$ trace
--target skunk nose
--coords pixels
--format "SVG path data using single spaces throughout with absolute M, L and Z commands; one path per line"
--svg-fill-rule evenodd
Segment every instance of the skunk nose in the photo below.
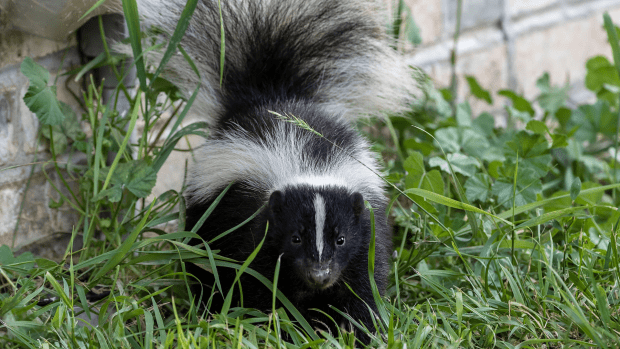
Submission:
M 330 269 L 328 268 L 315 269 L 313 268 L 308 272 L 308 276 L 309 278 L 316 286 L 321 287 L 326 285 L 329 279 L 330 275 Z

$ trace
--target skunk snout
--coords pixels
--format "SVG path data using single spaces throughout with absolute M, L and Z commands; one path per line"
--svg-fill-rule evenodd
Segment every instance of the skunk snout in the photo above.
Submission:
M 311 268 L 307 275 L 308 279 L 315 287 L 320 288 L 324 288 L 329 285 L 330 277 L 330 268 L 318 268 L 320 269 Z

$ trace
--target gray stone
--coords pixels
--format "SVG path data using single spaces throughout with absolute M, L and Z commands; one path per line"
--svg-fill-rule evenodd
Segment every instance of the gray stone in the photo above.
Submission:
M 461 30 L 490 24 L 497 23 L 501 20 L 503 13 L 503 5 L 501 1 L 495 0 L 468 0 L 462 2 Z M 445 0 L 447 5 L 447 10 L 446 31 L 454 34 L 454 32 L 457 21 L 457 0 Z

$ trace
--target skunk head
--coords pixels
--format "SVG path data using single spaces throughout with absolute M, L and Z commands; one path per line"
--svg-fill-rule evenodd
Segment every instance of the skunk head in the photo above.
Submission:
M 328 288 L 336 283 L 353 258 L 360 252 L 367 253 L 364 248 L 370 234 L 364 213 L 364 199 L 360 193 L 350 193 L 345 188 L 329 187 L 319 188 L 303 186 L 294 186 L 282 191 L 275 191 L 271 194 L 268 205 L 269 233 L 277 245 L 282 256 L 282 269 L 292 273 L 295 278 L 301 280 L 311 288 L 320 290 Z

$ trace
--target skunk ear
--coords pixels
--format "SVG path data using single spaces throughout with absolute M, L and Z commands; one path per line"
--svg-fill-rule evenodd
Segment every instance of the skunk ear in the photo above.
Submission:
M 351 200 L 353 211 L 356 217 L 360 215 L 363 212 L 364 208 L 364 200 L 362 195 L 358 191 L 351 196 Z
M 269 208 L 271 212 L 275 214 L 281 212 L 283 207 L 284 194 L 280 191 L 274 191 L 271 195 L 269 199 Z

